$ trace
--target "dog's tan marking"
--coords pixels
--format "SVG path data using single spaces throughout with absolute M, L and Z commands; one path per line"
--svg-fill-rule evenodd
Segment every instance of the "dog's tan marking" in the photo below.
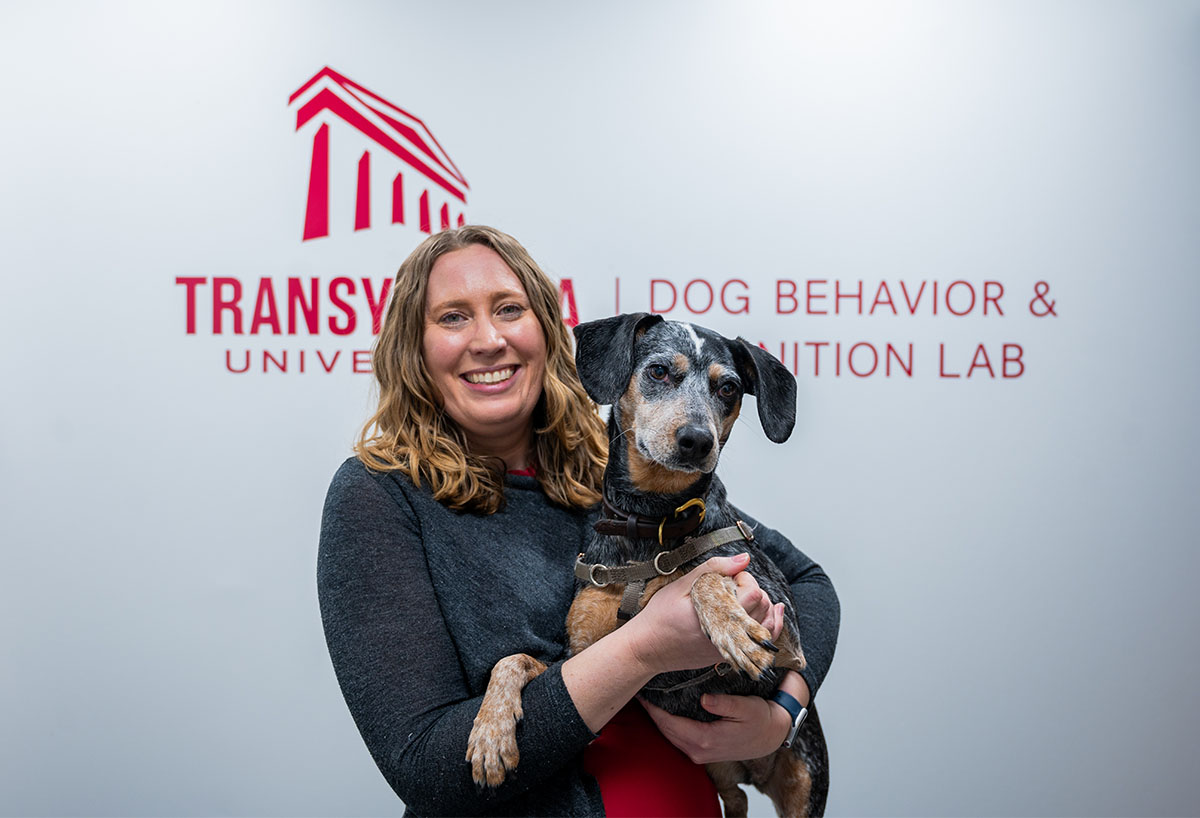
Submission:
M 739 397 L 730 413 L 720 424 L 719 440 L 723 447 L 732 431 L 734 423 L 739 415 L 742 403 L 741 397 Z M 708 371 L 710 387 L 715 389 L 720 381 L 728 372 L 727 368 L 720 364 L 712 363 Z
M 615 629 L 618 623 L 617 616 L 624 585 L 616 584 L 599 588 L 590 585 L 582 589 L 573 601 L 568 612 L 567 623 L 568 648 L 570 655 L 574 656 Z
M 674 356 L 673 361 L 675 368 L 675 372 L 679 375 L 684 375 L 689 371 L 690 365 L 688 358 L 684 354 L 680 353 Z
M 774 764 L 765 780 L 760 783 L 755 779 L 755 783 L 774 803 L 778 814 L 782 816 L 797 816 L 801 818 L 808 818 L 812 784 L 810 771 L 802 759 L 790 749 L 780 748 L 773 756 Z
M 810 772 L 802 759 L 791 749 L 781 748 L 770 755 L 751 760 L 713 763 L 706 765 L 706 770 L 713 781 L 724 804 L 724 818 L 745 818 L 747 811 L 746 797 L 738 785 L 746 783 L 753 784 L 771 799 L 779 816 L 808 818 L 812 781 Z
M 749 782 L 745 766 L 740 761 L 711 763 L 706 766 L 706 771 L 713 782 L 724 805 L 724 818 L 748 818 L 748 798 L 738 785 Z
M 723 447 L 733 429 L 734 424 L 740 413 L 742 402 L 740 397 L 738 399 L 729 415 L 722 421 L 719 439 Z
M 725 660 L 754 679 L 759 679 L 764 670 L 772 666 L 775 655 L 761 644 L 770 640 L 770 631 L 751 617 L 738 602 L 734 579 L 715 573 L 700 575 L 691 588 L 691 598 L 703 629 Z
M 703 476 L 701 472 L 681 472 L 669 469 L 644 457 L 638 451 L 634 442 L 630 439 L 627 445 L 627 451 L 629 463 L 629 474 L 632 482 L 639 491 L 660 494 L 680 494 L 697 482 Z
M 515 769 L 519 761 L 519 753 L 515 737 L 516 724 L 523 716 L 521 697 L 524 686 L 547 669 L 545 664 L 525 654 L 515 654 L 500 660 L 492 670 L 487 689 L 469 737 L 466 758 L 471 763 L 473 780 L 480 786 L 497 787 L 503 782 L 507 772 Z

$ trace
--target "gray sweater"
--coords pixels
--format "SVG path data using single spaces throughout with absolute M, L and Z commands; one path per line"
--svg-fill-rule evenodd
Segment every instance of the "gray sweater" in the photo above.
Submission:
M 378 767 L 406 806 L 406 815 L 603 815 L 598 785 L 582 768 L 582 751 L 594 736 L 581 719 L 561 679 L 566 614 L 574 593 L 573 562 L 582 549 L 589 515 L 550 504 L 533 477 L 508 476 L 505 511 L 489 516 L 450 511 L 400 473 L 374 474 L 351 457 L 332 480 L 324 509 L 317 572 L 319 600 L 328 647 L 346 702 Z M 467 738 L 494 663 L 512 653 L 527 653 L 549 664 L 549 670 L 530 683 L 523 694 L 524 717 L 518 728 L 520 765 L 495 792 L 478 790 L 465 757 Z M 839 622 L 838 600 L 826 574 L 778 533 L 759 525 L 755 535 L 792 585 L 808 667 L 804 675 L 814 695 L 832 660 Z

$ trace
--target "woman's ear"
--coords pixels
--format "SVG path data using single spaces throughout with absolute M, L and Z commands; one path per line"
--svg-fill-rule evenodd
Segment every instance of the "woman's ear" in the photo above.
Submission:
M 747 393 L 755 395 L 760 421 L 768 439 L 779 444 L 788 439 L 794 427 L 796 416 L 796 402 L 797 394 L 796 379 L 780 361 L 759 346 L 750 343 L 739 337 L 730 343 L 736 364 Z
M 611 405 L 615 403 L 625 391 L 634 371 L 633 348 L 635 342 L 650 326 L 663 321 L 662 316 L 644 313 L 633 313 L 579 324 L 573 329 L 576 340 L 576 363 L 580 379 L 589 396 L 599 404 Z

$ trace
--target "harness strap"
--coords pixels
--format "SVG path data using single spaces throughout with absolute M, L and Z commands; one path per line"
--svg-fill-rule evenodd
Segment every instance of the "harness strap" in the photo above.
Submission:
M 638 604 L 645 591 L 646 581 L 638 579 L 626 584 L 617 613 L 618 621 L 625 622 L 632 618 L 638 611 Z
M 682 565 L 719 546 L 738 540 L 754 541 L 753 529 L 739 519 L 735 525 L 713 531 L 699 537 L 689 539 L 675 549 L 660 551 L 652 560 L 633 562 L 611 567 L 598 563 L 585 563 L 583 554 L 578 555 L 574 570 L 575 578 L 599 588 L 614 583 L 626 583 L 618 615 L 625 622 L 635 614 L 647 580 L 654 577 L 672 574 Z
M 642 689 L 660 693 L 670 693 L 702 683 L 716 676 L 724 676 L 732 669 L 732 665 L 726 662 L 719 662 L 706 672 L 669 687 L 654 687 L 647 685 Z

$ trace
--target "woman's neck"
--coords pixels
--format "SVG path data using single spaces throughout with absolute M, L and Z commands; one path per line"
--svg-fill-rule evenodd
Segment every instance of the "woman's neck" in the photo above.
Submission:
M 482 438 L 478 436 L 471 436 L 468 441 L 471 453 L 480 456 L 495 457 L 504 461 L 507 470 L 525 470 L 531 465 L 531 456 L 533 432 L 531 427 L 525 426 L 523 430 L 516 432 L 499 434 Z

